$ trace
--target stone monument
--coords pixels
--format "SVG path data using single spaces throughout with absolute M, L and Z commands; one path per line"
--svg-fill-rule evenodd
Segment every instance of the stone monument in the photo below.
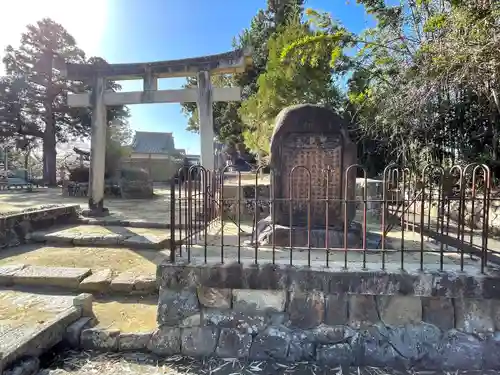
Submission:
M 255 237 L 260 245 L 273 244 L 277 246 L 303 246 L 336 248 L 344 246 L 344 224 L 348 227 L 348 246 L 359 247 L 359 231 L 352 228 L 352 224 L 356 211 L 355 195 L 356 179 L 356 169 L 352 167 L 345 182 L 346 169 L 357 162 L 355 145 L 349 138 L 346 122 L 331 110 L 317 105 L 306 104 L 284 108 L 276 118 L 276 123 L 270 146 L 271 153 L 270 164 L 272 175 L 271 195 L 274 201 L 271 207 L 271 215 L 258 223 Z M 346 185 L 348 204 L 344 203 Z

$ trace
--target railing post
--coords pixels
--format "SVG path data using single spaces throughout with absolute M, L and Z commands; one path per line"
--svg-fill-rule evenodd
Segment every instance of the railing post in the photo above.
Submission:
M 172 178 L 170 189 L 170 259 L 171 263 L 175 263 L 176 242 L 175 235 L 176 228 L 175 211 L 175 178 Z

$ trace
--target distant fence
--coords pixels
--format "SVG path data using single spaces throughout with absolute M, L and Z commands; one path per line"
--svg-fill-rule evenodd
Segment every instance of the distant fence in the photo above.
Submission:
M 228 172 L 226 168 L 220 171 L 209 171 L 199 165 L 179 170 L 179 174 L 186 173 L 187 179 L 179 185 L 172 181 L 170 203 L 172 242 L 180 244 L 171 254 L 172 262 L 178 259 L 208 262 L 216 259 L 220 262 L 250 260 L 254 263 L 279 263 L 329 266 L 341 262 L 344 268 L 351 267 L 351 259 L 356 259 L 364 269 L 377 261 L 382 269 L 396 264 L 403 270 L 408 262 L 418 264 L 420 270 L 434 263 L 439 271 L 451 263 L 464 270 L 470 259 L 474 258 L 482 273 L 489 264 L 497 263 L 500 243 L 493 239 L 500 231 L 500 199 L 491 190 L 491 172 L 485 164 L 470 164 L 448 168 L 430 164 L 417 172 L 395 165 L 386 166 L 381 180 L 368 179 L 364 168 L 358 164 L 350 166 L 341 173 L 333 168 L 319 169 L 315 166 L 297 166 L 289 171 L 270 171 L 269 175 L 261 175 L 262 167 L 255 173 Z

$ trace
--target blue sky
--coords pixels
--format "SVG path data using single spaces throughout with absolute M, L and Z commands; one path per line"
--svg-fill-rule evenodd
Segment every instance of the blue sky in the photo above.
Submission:
M 224 52 L 230 50 L 233 37 L 239 34 L 241 30 L 249 25 L 251 19 L 260 8 L 265 8 L 266 0 L 252 0 L 240 1 L 216 0 L 109 0 L 106 24 L 101 40 L 99 53 L 111 63 L 163 60 L 193 57 Z M 130 106 L 132 116 L 130 122 L 134 130 L 173 132 L 177 148 L 184 148 L 190 153 L 199 153 L 199 140 L 198 135 L 186 131 L 187 118 L 181 113 L 180 104 L 149 104 Z M 347 3 L 343 0 L 310 0 L 306 6 L 331 12 L 335 18 L 340 20 L 354 32 L 366 27 L 367 18 L 362 8 L 353 1 Z M 161 89 L 173 89 L 182 87 L 185 79 L 161 79 L 159 85 Z M 143 83 L 133 81 L 125 84 L 123 90 L 140 90 Z
M 45 17 L 50 17 L 64 26 L 76 39 L 79 46 L 90 56 L 101 56 L 111 63 L 140 62 L 186 58 L 231 51 L 233 38 L 250 25 L 252 18 L 260 8 L 265 8 L 266 0 L 233 1 L 229 0 L 85 0 L 85 7 L 81 6 L 83 0 L 0 0 L 0 12 L 16 16 L 6 18 L 0 25 L 0 59 L 4 48 L 8 44 L 19 45 L 21 33 L 25 31 L 27 24 L 32 24 Z M 177 148 L 184 148 L 190 153 L 199 153 L 199 142 L 198 135 L 186 131 L 187 118 L 183 115 L 179 104 L 149 104 L 130 106 L 132 116 L 130 122 L 133 130 L 173 132 Z M 327 11 L 353 31 L 359 31 L 367 26 L 368 18 L 361 7 L 353 0 L 306 0 L 306 7 Z M 162 79 L 159 84 L 160 89 L 182 88 L 185 79 Z M 142 90 L 142 81 L 130 81 L 123 85 L 124 91 Z M 0 75 L 3 69 L 0 63 Z

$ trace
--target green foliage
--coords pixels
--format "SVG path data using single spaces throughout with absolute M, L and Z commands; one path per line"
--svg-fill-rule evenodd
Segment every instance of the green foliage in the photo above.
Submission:
M 275 118 L 282 109 L 290 105 L 309 103 L 319 103 L 336 109 L 340 102 L 340 95 L 338 90 L 331 81 L 331 70 L 329 65 L 330 55 L 326 53 L 316 59 L 313 66 L 306 66 L 294 60 L 285 61 L 281 59 L 283 48 L 294 40 L 303 39 L 313 33 L 307 24 L 302 24 L 299 19 L 292 19 L 290 23 L 282 27 L 268 43 L 269 52 L 266 71 L 258 77 L 258 91 L 242 103 L 240 114 L 248 130 L 244 132 L 245 143 L 252 151 L 265 155 L 269 153 L 269 143 L 274 127 Z
M 401 1 L 399 6 L 387 5 L 392 2 L 381 0 L 357 0 L 376 21 L 376 26 L 357 34 L 351 33 L 326 15 L 313 11 L 306 11 L 312 23 L 317 26 L 318 34 L 299 38 L 289 43 L 282 51 L 282 61 L 297 61 L 313 68 L 328 50 L 334 74 L 346 75 L 348 79 L 344 116 L 349 118 L 353 126 L 350 133 L 358 143 L 361 159 L 367 161 L 376 171 L 373 155 L 383 157 L 386 165 L 389 161 L 400 161 L 415 168 L 429 162 L 448 163 L 476 160 L 479 154 L 494 167 L 500 164 L 498 154 L 500 107 L 498 91 L 500 87 L 500 59 L 498 52 L 500 46 L 499 3 L 479 0 L 435 0 Z
M 431 16 L 425 23 L 422 29 L 426 32 L 435 32 L 443 28 L 447 19 L 446 14 L 438 14 Z
M 304 0 L 268 0 L 266 9 L 258 12 L 251 21 L 250 27 L 244 30 L 233 42 L 235 48 L 252 48 L 253 67 L 244 73 L 234 76 L 212 77 L 213 86 L 237 86 L 242 87 L 243 100 L 257 92 L 258 88 L 257 82 L 259 77 L 265 70 L 268 57 L 268 42 L 274 33 L 292 17 L 301 15 Z M 238 144 L 243 142 L 243 135 L 247 130 L 239 114 L 240 103 L 236 102 L 226 103 L 220 102 L 213 105 L 215 133 L 219 140 L 227 144 Z M 183 112 L 188 118 L 188 130 L 198 132 L 198 116 L 195 103 L 185 103 L 183 107 Z M 187 82 L 186 86 L 196 85 L 196 79 L 190 78 Z
M 234 102 L 224 103 L 226 102 L 217 102 L 213 104 L 214 130 L 217 137 L 222 140 L 229 143 L 238 143 L 242 141 L 241 132 L 242 134 L 242 124 L 238 115 L 238 110 L 240 103 Z M 185 103 L 182 110 L 188 117 L 188 125 L 187 130 L 195 132 L 199 132 L 198 113 L 196 103 Z M 212 85 L 215 87 L 230 87 L 235 86 L 234 80 L 229 76 L 212 76 Z M 187 87 L 196 86 L 196 78 L 189 77 Z

